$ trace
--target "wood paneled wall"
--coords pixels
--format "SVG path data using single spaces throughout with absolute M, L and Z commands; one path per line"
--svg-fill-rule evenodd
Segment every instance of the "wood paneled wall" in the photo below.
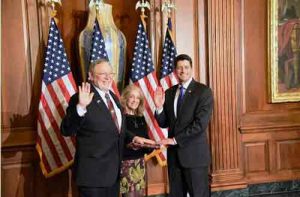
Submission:
M 273 104 L 268 102 L 267 59 L 267 0 L 176 0 L 177 10 L 172 16 L 178 53 L 187 53 L 194 59 L 194 78 L 208 85 L 213 89 L 215 105 L 209 131 L 209 139 L 211 146 L 212 161 L 211 170 L 213 190 L 243 188 L 249 184 L 285 180 L 300 179 L 300 102 Z M 71 171 L 66 172 L 49 179 L 44 178 L 38 166 L 38 158 L 35 150 L 36 118 L 44 53 L 48 33 L 49 11 L 45 4 L 45 0 L 3 0 L 2 5 L 2 71 L 1 75 L 2 91 L 1 115 L 2 141 L 2 196 L 76 196 L 76 188 L 71 180 Z M 63 1 L 63 7 L 59 10 L 60 28 L 70 62 L 77 81 L 81 81 L 80 76 L 78 52 L 78 37 L 86 22 L 88 1 L 74 0 L 76 1 Z M 105 1 L 113 5 L 113 14 L 116 24 L 127 37 L 127 60 L 130 65 L 139 15 L 134 9 L 137 0 L 124 1 L 109 0 Z M 160 11 L 162 0 L 151 0 L 151 10 L 148 14 L 148 28 L 155 65 L 160 66 L 162 40 L 165 33 L 166 23 L 166 15 Z M 167 189 L 167 178 L 166 169 L 159 168 L 154 160 L 148 164 L 149 172 L 148 176 L 149 194 L 165 193 Z
M 213 0 L 208 2 L 208 39 L 209 71 L 210 85 L 214 93 L 215 103 L 210 133 L 211 139 L 213 181 L 212 188 L 241 187 L 245 187 L 245 182 L 243 179 L 243 168 L 241 158 L 241 144 L 238 127 L 239 105 L 238 94 L 239 70 L 240 66 L 240 58 L 241 54 L 239 49 L 240 43 L 240 32 L 236 30 L 240 27 L 239 12 L 240 2 L 233 0 L 221 1 L 223 0 Z
M 242 58 L 241 67 L 242 71 L 239 76 L 242 80 L 241 93 L 241 108 L 240 125 L 242 148 L 243 154 L 241 159 L 243 160 L 245 169 L 245 179 L 249 183 L 256 183 L 281 180 L 300 179 L 299 167 L 300 159 L 299 147 L 300 133 L 300 102 L 274 104 L 270 103 L 268 97 L 268 90 L 269 84 L 267 79 L 268 73 L 268 48 L 267 44 L 268 34 L 268 12 L 268 0 L 242 0 L 240 9 L 242 22 Z

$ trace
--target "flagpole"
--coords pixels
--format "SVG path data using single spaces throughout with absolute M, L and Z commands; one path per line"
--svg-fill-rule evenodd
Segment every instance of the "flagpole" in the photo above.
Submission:
M 166 29 L 164 29 L 165 36 L 164 34 L 163 38 L 164 38 L 163 42 L 162 57 L 161 64 L 160 83 L 164 90 L 165 91 L 169 88 L 177 84 L 178 82 L 177 76 L 174 72 L 175 68 L 174 61 L 176 57 L 177 52 L 173 36 L 171 15 L 172 11 L 176 9 L 176 5 L 168 0 L 167 0 L 163 3 L 162 7 L 162 11 L 163 13 L 167 12 L 167 22 Z M 152 156 L 158 157 L 158 151 L 154 152 Z M 169 179 L 168 172 L 169 171 L 165 171 L 167 179 L 167 182 L 169 182 L 168 177 Z
M 94 5 L 96 13 L 96 18 L 98 18 L 100 7 L 104 7 L 104 0 L 92 0 L 90 1 L 94 1 Z
M 150 9 L 150 5 L 148 1 L 142 0 L 141 0 L 137 2 L 136 6 L 136 10 L 140 8 L 141 10 L 141 15 L 140 13 L 141 21 L 143 24 L 142 26 L 144 27 L 142 31 L 145 31 L 144 34 L 146 31 L 146 27 L 144 18 L 148 17 L 145 14 L 145 8 Z M 157 158 L 158 163 L 162 166 L 166 166 L 166 161 L 163 161 L 161 157 L 163 154 L 162 152 L 166 150 L 166 148 L 161 148 L 161 150 L 155 151 L 153 151 L 150 155 L 146 155 L 145 157 L 145 161 L 147 161 L 151 158 L 155 156 L 155 158 Z M 148 94 L 151 94 L 146 90 L 142 90 L 146 92 L 146 96 Z M 136 65 L 140 63 L 136 62 L 134 64 Z M 150 53 L 146 51 L 146 54 L 148 54 Z M 161 138 L 160 140 L 162 139 L 162 136 L 158 136 Z M 141 82 L 142 85 L 145 82 Z M 155 76 L 155 81 L 157 80 Z M 161 128 L 158 127 L 160 131 Z M 142 81 L 143 81 L 143 79 L 139 80 Z M 162 132 L 161 135 L 164 135 Z M 163 136 L 164 139 L 166 137 L 164 136 Z M 148 41 L 146 37 L 147 43 Z M 136 46 L 137 48 L 140 46 Z M 147 37 L 147 35 L 144 36 Z M 152 61 L 151 64 L 153 64 Z M 141 72 L 136 72 L 139 73 Z M 140 86 L 139 84 L 138 86 Z M 143 87 L 141 88 L 143 89 Z M 152 122 L 151 124 L 153 124 Z M 138 57 L 137 58 L 138 60 Z M 153 66 L 154 68 L 154 65 Z M 157 82 L 158 84 L 158 81 Z
M 171 14 L 173 9 L 175 11 L 177 9 L 175 3 L 170 1 L 173 1 L 171 0 L 165 0 L 163 4 L 162 5 L 162 12 L 167 12 L 167 28 L 173 41 L 175 41 L 173 37 L 173 33 L 172 33 L 173 31 L 169 29 L 169 19 L 171 22 Z
M 137 2 L 135 8 L 136 10 L 140 9 L 141 11 L 141 15 L 140 13 L 141 20 L 145 29 L 146 32 L 146 25 L 145 18 L 147 18 L 147 15 L 145 15 L 145 10 L 148 9 L 150 10 L 150 3 L 146 0 L 141 0 Z
M 167 11 L 168 17 L 168 18 L 172 18 L 171 17 L 172 8 L 174 10 L 176 10 L 176 8 L 175 3 L 173 3 L 169 0 L 165 0 L 163 4 L 162 5 L 162 12 Z
M 61 0 L 47 0 L 47 4 L 51 9 L 51 14 L 50 12 L 51 18 L 54 18 L 55 22 L 58 23 L 58 19 L 56 17 L 57 13 L 56 6 L 57 3 L 59 6 L 62 6 Z
M 47 0 L 47 4 L 51 9 L 51 18 L 49 26 L 49 31 L 43 70 L 42 84 L 37 121 L 37 132 L 36 147 L 40 160 L 40 165 L 42 172 L 46 178 L 53 176 L 69 168 L 73 161 L 75 150 L 75 139 L 70 137 L 66 138 L 61 135 L 59 127 L 61 123 L 61 118 L 64 114 L 66 109 L 65 103 L 68 103 L 70 98 L 77 90 L 76 84 L 73 77 L 70 66 L 64 46 L 63 40 L 57 27 L 56 20 L 56 4 L 61 5 L 61 0 Z
M 89 10 L 89 14 L 87 23 L 84 29 L 80 34 L 79 40 L 79 44 L 80 50 L 79 48 L 80 63 L 81 77 L 83 81 L 87 81 L 88 79 L 88 69 L 90 62 L 86 62 L 85 55 L 86 55 L 84 49 L 86 47 L 84 43 L 83 42 L 84 38 L 82 37 L 86 36 L 82 34 L 89 34 L 93 32 L 95 21 L 96 19 L 100 27 L 100 21 L 98 21 L 99 16 L 98 12 L 99 14 L 100 7 L 104 7 L 104 0 L 89 0 L 88 6 Z
M 141 21 L 144 27 L 146 33 L 146 24 L 145 19 L 147 16 L 145 14 L 145 8 L 149 9 L 150 11 L 150 5 L 148 1 L 145 2 L 144 0 L 141 0 L 137 2 L 135 8 L 136 10 L 140 9 L 141 10 L 141 14 L 140 15 Z M 148 197 L 149 192 L 148 189 L 148 170 L 147 163 L 146 159 L 143 160 L 145 160 L 145 183 L 146 181 L 145 186 L 145 196 Z M 144 159 L 145 158 L 146 158 L 146 154 L 145 155 Z
M 162 5 L 162 12 L 167 12 L 167 30 L 168 30 L 173 41 L 174 41 L 173 34 L 172 32 L 174 31 L 169 31 L 169 23 L 168 25 L 169 20 L 171 20 L 172 9 L 173 10 L 175 11 L 177 9 L 175 3 L 173 2 L 170 1 L 172 0 L 165 0 L 163 4 Z

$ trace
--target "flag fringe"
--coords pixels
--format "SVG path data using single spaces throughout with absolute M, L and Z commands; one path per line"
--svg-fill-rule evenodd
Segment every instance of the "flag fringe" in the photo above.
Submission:
M 72 160 L 68 162 L 62 166 L 51 171 L 52 172 L 47 172 L 47 171 L 41 159 L 39 163 L 39 164 L 41 168 L 43 175 L 47 178 L 49 178 L 64 171 L 70 167 L 73 163 L 73 160 Z M 42 150 L 39 144 L 36 144 L 36 149 L 40 157 L 40 159 L 42 158 L 43 154 Z

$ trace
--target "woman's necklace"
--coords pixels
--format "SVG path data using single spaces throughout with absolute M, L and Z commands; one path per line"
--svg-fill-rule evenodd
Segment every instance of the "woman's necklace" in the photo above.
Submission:
M 134 127 L 137 128 L 138 128 L 138 123 L 136 118 L 138 117 L 134 116 L 133 115 L 133 119 Z

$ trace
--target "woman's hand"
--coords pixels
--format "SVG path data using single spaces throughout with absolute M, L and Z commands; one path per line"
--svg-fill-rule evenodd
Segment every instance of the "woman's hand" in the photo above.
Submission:
M 160 148 L 160 145 L 153 140 L 144 138 L 143 137 L 135 136 L 133 139 L 131 144 L 132 144 L 133 149 L 144 148 L 142 147 L 147 148 Z

